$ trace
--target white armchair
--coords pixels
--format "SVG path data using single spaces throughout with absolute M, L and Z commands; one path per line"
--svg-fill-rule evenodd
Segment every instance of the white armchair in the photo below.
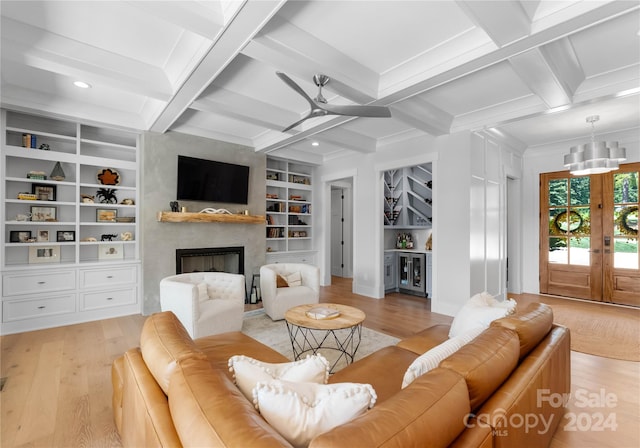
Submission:
M 200 272 L 196 273 L 179 274 L 162 279 L 160 283 L 160 298 L 162 311 L 172 311 L 194 339 L 200 337 L 232 331 L 240 331 L 242 326 L 245 296 L 245 279 L 244 275 L 219 272 Z
M 277 263 L 273 264 L 263 265 L 260 269 L 260 283 L 263 306 L 267 315 L 274 321 L 283 319 L 286 311 L 291 308 L 299 305 L 319 303 L 319 269 L 311 265 L 300 263 Z M 286 278 L 289 274 L 300 273 L 301 279 L 301 285 L 289 287 L 277 287 L 277 275 L 279 274 Z

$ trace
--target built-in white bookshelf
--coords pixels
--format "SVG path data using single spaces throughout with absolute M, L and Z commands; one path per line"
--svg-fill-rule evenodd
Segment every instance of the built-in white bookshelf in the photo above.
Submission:
M 138 288 L 139 268 L 139 134 L 131 131 L 114 129 L 14 111 L 2 110 L 2 130 L 0 195 L 2 199 L 1 223 L 3 239 L 0 263 L 3 277 L 2 304 L 3 333 L 32 329 L 139 312 Z
M 291 161 L 268 157 L 267 161 L 266 178 L 266 235 L 267 257 L 268 261 L 275 261 L 279 260 L 312 262 L 314 257 L 312 216 L 313 166 Z

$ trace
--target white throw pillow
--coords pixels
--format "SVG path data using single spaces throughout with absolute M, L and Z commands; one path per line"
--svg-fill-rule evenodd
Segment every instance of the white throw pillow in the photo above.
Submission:
M 402 388 L 406 387 L 420 376 L 437 367 L 441 361 L 453 354 L 485 330 L 481 327 L 476 327 L 456 337 L 447 340 L 426 352 L 414 360 L 405 373 L 403 379 Z
M 486 329 L 492 321 L 515 312 L 516 303 L 512 298 L 502 302 L 497 301 L 494 297 L 487 293 L 483 292 L 475 295 L 470 299 L 456 315 L 450 328 L 449 337 L 451 338 L 459 335 L 474 328 L 481 328 Z
M 197 284 L 198 295 L 199 299 L 200 302 L 204 301 L 209 300 L 208 290 L 207 288 L 207 284 L 206 282 L 202 282 Z
M 302 281 L 300 272 L 296 272 L 289 274 L 285 277 L 289 287 L 301 286 L 302 285 Z
M 330 367 L 328 361 L 320 354 L 307 356 L 305 359 L 293 362 L 281 363 L 267 363 L 242 355 L 236 355 L 231 357 L 228 362 L 229 369 L 232 373 L 237 386 L 250 401 L 254 398 L 252 391 L 258 382 L 268 382 L 279 379 L 295 382 L 308 382 L 324 384 L 328 381 Z
M 299 447 L 306 447 L 314 437 L 345 423 L 362 414 L 374 406 L 377 396 L 372 386 L 368 384 L 340 383 L 323 385 L 312 383 L 295 383 L 284 381 L 274 381 L 267 383 L 258 383 L 253 392 L 255 406 L 269 424 L 294 446 Z

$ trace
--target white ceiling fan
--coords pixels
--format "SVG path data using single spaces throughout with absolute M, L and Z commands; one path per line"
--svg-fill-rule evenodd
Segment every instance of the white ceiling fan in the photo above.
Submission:
M 365 117 L 391 117 L 391 112 L 387 107 L 379 106 L 357 105 L 329 105 L 326 100 L 322 95 L 322 88 L 331 80 L 328 76 L 321 74 L 316 74 L 313 78 L 314 82 L 318 88 L 318 93 L 315 99 L 310 98 L 303 89 L 284 73 L 280 72 L 276 72 L 277 76 L 285 82 L 291 88 L 306 99 L 311 108 L 308 114 L 300 120 L 285 128 L 282 132 L 285 132 L 297 126 L 306 120 L 311 118 L 329 115 L 339 115 Z

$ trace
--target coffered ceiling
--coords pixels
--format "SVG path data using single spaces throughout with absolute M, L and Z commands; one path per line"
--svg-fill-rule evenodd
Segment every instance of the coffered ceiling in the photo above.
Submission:
M 589 135 L 585 116 L 600 114 L 596 129 L 599 134 L 640 128 L 640 5 L 637 1 L 551 0 L 496 1 L 270 0 L 240 1 L 1 1 L 1 98 L 3 107 L 38 111 L 83 120 L 158 132 L 173 130 L 245 145 L 273 154 L 290 154 L 315 163 L 347 153 L 372 153 L 388 143 L 427 134 L 436 136 L 464 130 L 487 130 L 503 136 L 522 152 Z M 312 75 L 322 73 L 331 78 L 323 93 L 331 105 L 365 104 L 390 106 L 392 118 L 365 118 L 329 116 L 310 119 L 285 133 L 281 130 L 306 115 L 310 105 L 276 76 L 276 70 L 286 73 L 312 98 L 318 93 Z M 92 86 L 83 90 L 72 85 L 78 79 Z

